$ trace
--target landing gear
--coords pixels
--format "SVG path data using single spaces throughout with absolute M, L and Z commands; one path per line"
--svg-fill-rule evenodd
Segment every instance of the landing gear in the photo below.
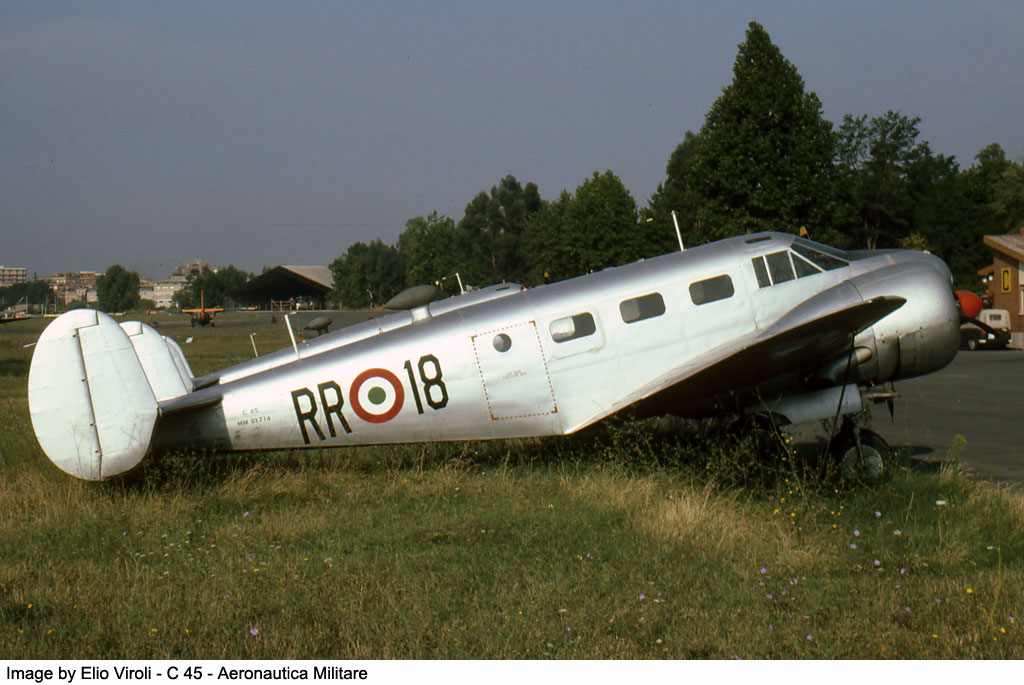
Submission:
M 892 467 L 894 460 L 892 450 L 882 437 L 869 429 L 858 427 L 849 416 L 843 418 L 842 426 L 839 431 L 833 438 L 829 451 L 833 468 L 842 480 L 868 482 L 876 482 L 886 475 Z

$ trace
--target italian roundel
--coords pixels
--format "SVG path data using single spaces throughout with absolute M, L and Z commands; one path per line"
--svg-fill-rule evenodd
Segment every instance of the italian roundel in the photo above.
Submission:
M 398 378 L 388 370 L 373 367 L 359 374 L 350 387 L 349 396 L 350 406 L 359 418 L 370 423 L 383 423 L 389 421 L 398 414 L 404 404 L 404 390 Z

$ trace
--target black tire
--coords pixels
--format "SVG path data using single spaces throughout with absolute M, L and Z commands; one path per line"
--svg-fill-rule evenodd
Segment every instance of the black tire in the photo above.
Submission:
M 838 475 L 842 480 L 868 482 L 875 482 L 886 476 L 894 464 L 894 457 L 891 449 L 885 440 L 875 432 L 867 429 L 859 429 L 859 446 L 854 432 L 843 432 L 837 439 L 833 452 Z

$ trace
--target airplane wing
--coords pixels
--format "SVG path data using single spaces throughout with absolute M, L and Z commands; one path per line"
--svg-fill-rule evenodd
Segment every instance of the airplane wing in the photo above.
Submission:
M 801 317 L 798 311 L 784 317 L 774 325 L 751 336 L 720 347 L 677 368 L 627 396 L 605 411 L 590 418 L 571 430 L 577 430 L 637 403 L 661 406 L 680 406 L 695 398 L 712 397 L 730 388 L 753 386 L 768 379 L 817 368 L 824 361 L 849 350 L 850 342 L 855 335 L 902 306 L 906 300 L 901 297 L 879 297 L 808 319 Z

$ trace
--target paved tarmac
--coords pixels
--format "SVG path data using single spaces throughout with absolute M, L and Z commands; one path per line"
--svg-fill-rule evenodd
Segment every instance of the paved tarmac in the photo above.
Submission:
M 967 441 L 959 451 L 959 460 L 973 469 L 978 476 L 1024 486 L 1024 351 L 1002 350 L 998 351 L 961 351 L 948 367 L 929 376 L 898 382 L 895 389 L 902 395 L 896 399 L 893 420 L 884 404 L 875 405 L 871 411 L 871 428 L 883 436 L 894 450 L 899 450 L 914 462 L 926 464 L 940 462 L 947 457 L 959 435 Z

